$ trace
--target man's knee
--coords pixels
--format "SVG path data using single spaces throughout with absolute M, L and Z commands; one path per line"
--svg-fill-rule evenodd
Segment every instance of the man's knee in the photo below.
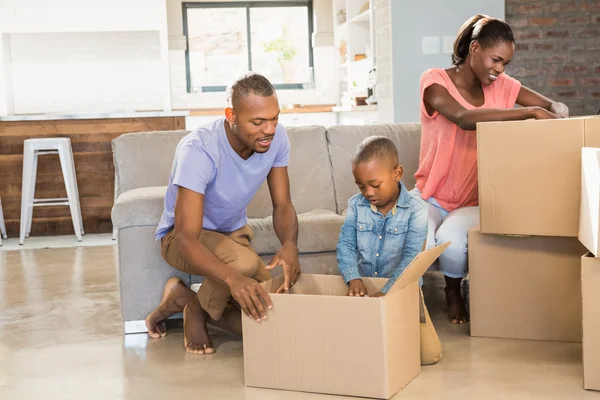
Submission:
M 223 260 L 225 264 L 226 264 L 241 274 L 248 277 L 254 277 L 257 273 L 260 263 L 258 256 L 252 251 L 242 246 L 238 246 L 235 250 L 230 256 L 228 260 Z

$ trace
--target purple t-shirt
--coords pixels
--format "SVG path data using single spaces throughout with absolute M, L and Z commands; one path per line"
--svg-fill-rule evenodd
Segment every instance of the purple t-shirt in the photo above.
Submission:
M 155 235 L 158 241 L 174 227 L 174 211 L 177 192 L 179 186 L 205 195 L 204 208 L 203 229 L 227 233 L 240 229 L 246 224 L 247 217 L 246 208 L 263 183 L 272 168 L 288 166 L 290 148 L 289 139 L 283 126 L 278 125 L 269 150 L 265 153 L 254 153 L 246 160 L 240 157 L 231 146 L 227 138 L 224 126 L 226 120 L 222 118 L 213 123 L 196 129 L 182 139 L 177 147 L 164 202 L 164 210 Z

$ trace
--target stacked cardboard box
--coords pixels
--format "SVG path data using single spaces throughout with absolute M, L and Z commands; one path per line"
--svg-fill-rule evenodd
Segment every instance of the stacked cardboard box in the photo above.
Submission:
M 600 370 L 600 364 L 592 366 L 600 356 L 600 340 L 595 344 L 594 339 L 600 336 L 600 316 L 591 306 L 592 296 L 600 291 L 600 274 L 594 275 L 594 270 L 600 270 L 600 263 L 592 256 L 580 257 L 587 251 L 581 242 L 594 250 L 598 249 L 599 200 L 600 180 L 585 180 L 586 154 L 583 147 L 600 147 L 600 118 L 591 117 L 559 120 L 510 122 L 477 124 L 479 193 L 481 226 L 469 233 L 469 255 L 471 336 L 576 342 L 582 341 L 582 312 L 583 320 L 584 351 L 590 366 L 586 370 L 586 382 L 600 382 L 588 376 L 587 372 Z M 582 278 L 584 292 L 582 309 Z M 600 177 L 596 160 L 596 174 Z
M 583 315 L 583 352 L 584 374 L 584 388 L 592 390 L 600 390 L 600 309 L 598 305 L 600 301 L 600 244 L 600 148 L 583 148 L 582 153 L 581 204 L 580 209 L 579 240 L 591 251 L 582 257 L 581 272 Z M 600 117 L 594 120 L 600 131 Z

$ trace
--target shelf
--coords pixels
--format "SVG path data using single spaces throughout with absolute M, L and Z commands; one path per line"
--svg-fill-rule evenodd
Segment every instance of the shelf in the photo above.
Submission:
M 348 22 L 344 22 L 344 23 L 338 25 L 333 29 L 336 31 L 341 32 L 345 30 L 348 26 Z
M 369 23 L 371 18 L 370 11 L 370 9 L 368 9 L 365 11 L 353 18 L 351 20 L 352 23 Z
M 368 57 L 360 60 L 350 62 L 352 63 L 350 64 L 361 67 L 359 66 L 369 65 L 373 65 L 372 59 Z

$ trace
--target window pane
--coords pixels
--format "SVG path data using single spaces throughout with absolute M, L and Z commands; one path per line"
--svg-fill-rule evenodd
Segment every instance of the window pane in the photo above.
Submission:
M 252 64 L 252 70 L 266 76 L 273 84 L 296 83 L 310 83 L 308 8 L 303 6 L 301 7 L 269 7 L 251 8 L 250 14 Z
M 246 15 L 246 8 L 193 8 L 187 10 L 189 44 L 190 74 L 192 91 L 199 91 L 201 86 L 227 86 L 234 79 L 249 70 L 248 61 Z

